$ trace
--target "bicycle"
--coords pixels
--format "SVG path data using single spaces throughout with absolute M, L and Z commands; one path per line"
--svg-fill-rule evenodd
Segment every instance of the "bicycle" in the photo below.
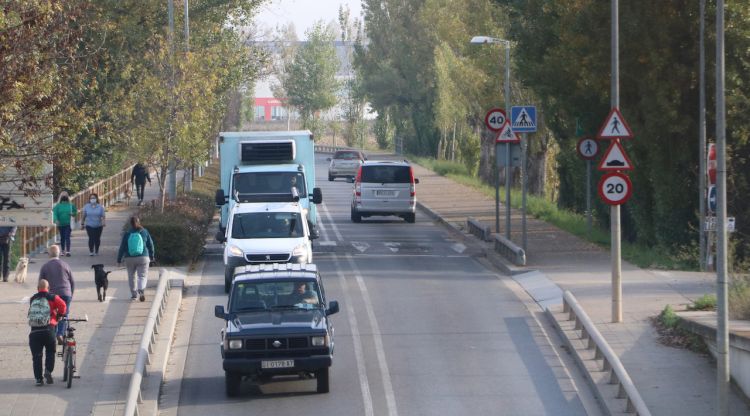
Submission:
M 87 315 L 82 319 L 73 319 L 66 317 L 59 322 L 68 322 L 67 328 L 63 336 L 62 351 L 57 355 L 62 357 L 63 365 L 63 382 L 67 382 L 67 388 L 71 388 L 73 378 L 80 378 L 79 376 L 75 376 L 76 370 L 76 341 L 74 335 L 76 329 L 69 323 L 74 322 L 88 322 L 88 317 Z

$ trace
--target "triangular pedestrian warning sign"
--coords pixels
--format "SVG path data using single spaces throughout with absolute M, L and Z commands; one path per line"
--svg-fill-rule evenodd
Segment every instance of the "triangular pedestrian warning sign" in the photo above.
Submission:
M 605 155 L 600 162 L 597 168 L 602 171 L 616 171 L 633 170 L 633 166 L 625 152 L 624 149 L 619 141 L 615 140 L 611 144 L 605 153 Z
M 606 139 L 625 138 L 629 139 L 633 137 L 632 131 L 623 117 L 618 108 L 613 108 L 606 119 L 599 132 L 597 137 L 601 139 Z
M 520 138 L 517 134 L 512 131 L 510 123 L 506 120 L 500 131 L 496 137 L 496 143 L 520 143 Z

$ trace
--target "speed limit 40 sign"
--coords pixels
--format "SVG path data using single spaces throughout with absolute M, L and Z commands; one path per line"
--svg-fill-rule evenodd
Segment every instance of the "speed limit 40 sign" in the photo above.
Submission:
M 632 193 L 632 184 L 628 176 L 619 172 L 613 172 L 605 175 L 600 179 L 598 189 L 599 195 L 604 202 L 609 205 L 620 205 L 625 203 L 630 197 Z
M 485 119 L 485 123 L 488 129 L 492 131 L 499 132 L 503 127 L 506 121 L 506 114 L 504 110 L 499 108 L 493 108 L 487 112 Z

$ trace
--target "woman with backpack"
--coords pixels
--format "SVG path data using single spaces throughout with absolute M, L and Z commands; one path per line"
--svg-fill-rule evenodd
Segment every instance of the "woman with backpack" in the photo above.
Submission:
M 127 271 L 131 294 L 131 300 L 139 299 L 141 302 L 145 301 L 144 291 L 147 283 L 147 279 L 149 264 L 154 261 L 154 257 L 155 253 L 153 240 L 147 230 L 141 225 L 140 220 L 137 216 L 130 217 L 130 230 L 124 234 L 120 245 L 117 259 L 118 267 L 124 258 Z M 138 275 L 137 282 L 135 278 L 136 271 Z

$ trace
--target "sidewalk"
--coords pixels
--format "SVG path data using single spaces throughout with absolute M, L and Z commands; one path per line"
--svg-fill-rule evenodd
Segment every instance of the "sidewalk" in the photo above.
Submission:
M 716 367 L 708 358 L 689 351 L 663 346 L 657 342 L 658 335 L 651 326 L 649 318 L 659 314 L 667 303 L 678 309 L 707 293 L 715 293 L 715 274 L 688 272 L 645 270 L 624 262 L 622 266 L 623 306 L 623 323 L 611 324 L 611 263 L 609 249 L 603 249 L 527 215 L 527 270 L 540 272 L 563 290 L 570 290 L 582 305 L 621 360 L 653 415 L 699 415 L 716 414 Z M 494 228 L 494 200 L 469 187 L 457 183 L 415 164 L 415 176 L 419 178 L 418 200 L 447 222 L 465 231 L 467 217 L 473 217 Z M 512 210 L 511 239 L 520 246 L 522 240 L 520 211 Z M 732 415 L 749 414 L 750 409 L 732 388 L 731 400 Z M 501 209 L 500 232 L 505 235 L 504 205 Z
M 63 258 L 73 269 L 76 290 L 71 305 L 71 317 L 88 315 L 89 321 L 76 325 L 78 379 L 74 379 L 72 389 L 67 389 L 62 381 L 62 361 L 57 358 L 53 374 L 55 384 L 35 387 L 28 341 L 29 329 L 26 320 L 29 297 L 35 293 L 39 269 L 48 260 L 47 253 L 32 255 L 26 282 L 21 284 L 12 281 L 0 284 L 0 332 L 4 334 L 0 343 L 0 405 L 0 416 L 40 414 L 51 415 L 117 415 L 121 414 L 142 332 L 158 277 L 158 269 L 151 269 L 149 273 L 149 288 L 146 292 L 146 302 L 131 302 L 126 272 L 115 265 L 123 226 L 131 215 L 137 211 L 135 198 L 131 198 L 127 207 L 125 200 L 107 207 L 107 217 L 99 256 L 89 257 L 86 232 L 82 230 L 74 230 L 72 236 L 72 256 Z M 103 263 L 106 270 L 114 270 L 109 276 L 109 287 L 106 300 L 100 303 L 97 298 L 91 264 Z M 158 198 L 158 185 L 145 187 L 145 201 Z M 12 270 L 10 280 L 15 276 Z

